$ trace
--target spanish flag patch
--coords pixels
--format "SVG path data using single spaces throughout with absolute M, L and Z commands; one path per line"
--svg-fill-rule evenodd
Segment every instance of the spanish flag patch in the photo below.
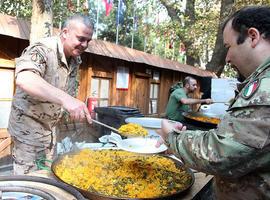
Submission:
M 248 99 L 254 94 L 259 87 L 260 83 L 259 79 L 257 79 L 255 80 L 250 83 L 245 87 L 243 92 L 242 94 L 243 98 Z

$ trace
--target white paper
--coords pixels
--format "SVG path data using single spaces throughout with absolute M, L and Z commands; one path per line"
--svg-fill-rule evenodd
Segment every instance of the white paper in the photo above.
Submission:
M 1 70 L 0 68 L 0 85 L 2 86 L 0 92 L 0 98 L 12 98 L 13 96 L 13 92 L 14 84 L 13 86 L 14 80 L 14 71 L 12 70 Z
M 129 68 L 125 67 L 117 67 L 117 73 L 116 88 L 119 89 L 128 89 L 129 83 Z
M 235 94 L 236 84 L 239 82 L 235 79 L 212 79 L 211 90 L 211 97 L 214 102 L 228 102 L 231 100 L 230 99 L 234 98 Z M 215 104 L 208 105 L 208 109 L 207 110 L 203 110 L 203 112 L 207 112 L 215 114 L 218 116 L 222 117 L 226 112 L 226 111 L 228 108 L 228 103 L 227 105 L 224 103 L 213 103 Z
M 6 128 L 8 127 L 8 123 L 11 109 L 11 101 L 2 101 L 0 104 L 0 128 Z

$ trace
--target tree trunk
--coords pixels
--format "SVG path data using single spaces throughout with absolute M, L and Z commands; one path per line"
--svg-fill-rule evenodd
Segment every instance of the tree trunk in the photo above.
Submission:
M 185 18 L 188 19 L 185 23 L 187 28 L 189 29 L 194 25 L 196 21 L 195 14 L 195 0 L 188 0 L 186 3 Z M 190 53 L 192 49 L 190 48 L 194 42 L 189 39 L 189 41 L 186 37 L 183 41 L 186 47 L 186 63 L 189 65 L 195 66 L 196 64 L 199 65 L 200 65 L 200 61 L 198 56 L 194 56 L 194 53 Z
M 222 0 L 221 4 L 220 17 L 218 30 L 216 39 L 215 46 L 211 60 L 208 64 L 207 62 L 206 68 L 207 70 L 215 72 L 217 76 L 220 76 L 224 68 L 225 64 L 226 50 L 223 45 L 223 37 L 222 28 L 225 21 L 227 17 L 232 11 L 233 6 L 234 4 L 234 0 Z
M 32 0 L 32 11 L 31 24 L 30 43 L 32 43 L 36 41 L 38 39 L 44 37 L 48 37 L 52 35 L 52 31 L 53 27 L 52 20 L 53 15 L 52 12 L 52 0 Z
M 168 4 L 170 3 L 166 0 L 160 0 L 160 2 L 166 9 L 168 13 L 168 14 L 172 20 L 173 21 L 177 24 L 178 24 L 178 27 L 182 27 L 183 29 L 190 29 L 194 24 L 196 20 L 195 15 L 195 0 L 188 0 L 186 4 L 186 9 L 184 13 L 183 13 L 186 19 L 184 23 L 185 24 L 184 27 L 183 27 L 181 18 L 179 17 L 178 17 L 181 11 L 180 12 L 178 8 L 175 8 L 173 4 Z M 194 41 L 191 40 L 191 39 L 184 36 L 178 34 L 178 36 L 186 48 L 186 54 L 187 60 L 186 58 L 186 63 L 193 66 L 196 64 L 200 65 L 200 61 L 198 56 L 196 57 L 192 51 L 191 47 Z

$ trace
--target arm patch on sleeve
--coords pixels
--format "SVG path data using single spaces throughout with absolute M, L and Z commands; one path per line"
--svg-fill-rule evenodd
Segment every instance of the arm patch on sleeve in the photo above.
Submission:
M 32 51 L 30 52 L 31 60 L 36 63 L 41 64 L 45 63 L 45 58 L 44 57 L 39 51 L 35 50 L 36 51 Z

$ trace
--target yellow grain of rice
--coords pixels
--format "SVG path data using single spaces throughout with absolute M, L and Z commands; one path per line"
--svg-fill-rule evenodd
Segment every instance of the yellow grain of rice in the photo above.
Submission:
M 119 131 L 121 135 L 126 136 L 146 136 L 148 135 L 148 131 L 141 126 L 141 125 L 133 123 L 130 123 L 123 125 L 117 130 Z

